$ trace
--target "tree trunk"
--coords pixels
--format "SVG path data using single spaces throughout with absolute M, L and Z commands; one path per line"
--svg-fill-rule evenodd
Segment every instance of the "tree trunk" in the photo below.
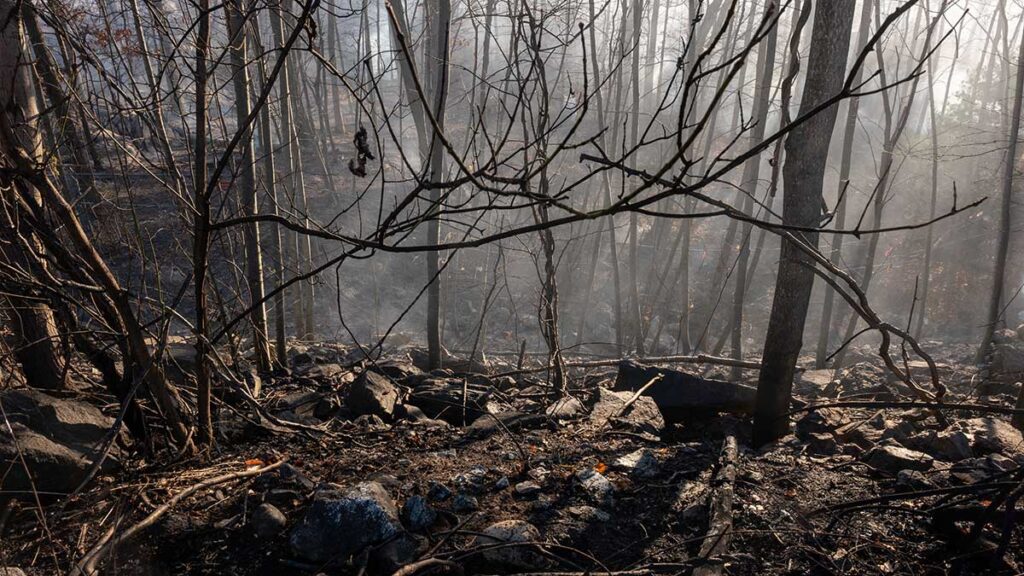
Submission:
M 444 151 L 438 130 L 444 130 L 448 82 L 449 39 L 451 19 L 451 6 L 448 0 L 439 0 L 432 20 L 433 28 L 428 35 L 432 48 L 430 62 L 430 78 L 435 79 L 432 108 L 437 128 L 432 134 L 430 147 L 429 178 L 430 182 L 441 182 L 444 177 Z M 429 251 L 427 255 L 428 306 L 427 315 L 427 332 L 429 365 L 432 369 L 441 367 L 442 357 L 441 349 L 439 255 L 438 251 Z M 438 244 L 440 236 L 440 222 L 435 218 L 430 218 L 427 223 L 427 242 L 431 245 Z M 440 189 L 432 186 L 429 192 L 430 212 L 437 210 L 440 199 Z
M 804 325 L 814 277 L 811 259 L 787 241 L 783 240 L 772 310 L 768 328 L 759 377 L 754 421 L 753 442 L 759 446 L 783 437 L 789 430 L 788 411 L 797 359 L 802 346 Z M 822 188 L 829 148 L 838 108 L 833 105 L 795 128 L 786 140 L 786 158 L 784 170 L 783 224 L 796 226 L 817 226 L 821 213 Z M 815 9 L 811 47 L 800 110 L 801 116 L 839 91 L 843 85 L 855 4 L 854 0 L 836 0 L 817 4 Z M 817 233 L 797 233 L 797 237 L 813 246 L 817 245 Z
M 921 75 L 915 75 L 909 86 L 906 99 L 903 103 L 895 124 L 891 120 L 893 111 L 890 106 L 886 105 L 886 132 L 880 162 L 880 175 L 871 198 L 873 217 L 870 227 L 878 229 L 882 226 L 884 209 L 895 162 L 895 148 L 907 126 Z M 880 234 L 871 234 L 863 257 L 864 273 L 859 286 L 867 293 L 874 274 L 874 265 L 880 238 Z M 919 59 L 925 59 L 931 51 L 931 39 L 937 24 L 943 16 L 949 0 L 943 0 L 935 18 L 928 25 Z M 859 316 L 853 312 L 848 324 L 842 342 L 847 344 L 854 337 Z M 836 355 L 835 366 L 842 366 L 846 349 Z M 881 71 L 880 81 L 885 82 L 884 68 L 880 52 L 877 52 Z
M 253 332 L 254 359 L 258 371 L 267 372 L 271 368 L 266 311 L 264 303 L 264 292 L 263 270 L 259 226 L 256 221 L 243 226 L 243 235 L 246 260 L 246 277 L 250 303 L 258 303 L 251 315 L 250 321 Z M 251 112 L 249 77 L 247 65 L 247 41 L 244 27 L 245 21 L 245 9 L 242 0 L 230 0 L 226 6 L 235 99 L 237 130 L 242 130 Z M 244 215 L 255 215 L 259 212 L 256 187 L 256 166 L 252 133 L 252 129 L 248 128 L 245 135 L 239 143 L 242 153 L 241 163 L 237 184 L 242 201 L 241 210 Z
M 774 71 L 778 24 L 777 23 L 763 40 L 757 56 L 757 76 L 752 114 L 755 123 L 749 134 L 748 145 L 752 147 L 758 145 L 764 138 L 770 101 L 772 80 Z M 751 224 L 743 222 L 740 234 L 740 250 L 737 258 L 731 326 L 732 359 L 743 360 L 743 311 L 747 281 L 747 269 L 750 254 Z M 743 198 L 742 210 L 746 215 L 753 212 L 761 164 L 761 153 L 752 157 L 745 162 L 741 183 Z M 779 9 L 776 2 L 772 0 L 765 7 L 766 16 Z M 738 380 L 741 376 L 740 369 L 734 367 L 731 378 Z
M 847 112 L 843 129 L 843 139 L 840 162 L 835 223 L 837 230 L 845 227 L 853 148 L 860 102 L 858 98 L 851 98 L 848 102 Z M 816 353 L 816 368 L 824 368 L 828 357 L 835 292 L 831 286 L 825 286 L 824 302 L 821 315 Z M 862 4 L 858 31 L 857 50 L 862 51 L 868 40 L 872 11 L 873 0 L 865 0 Z M 830 260 L 835 263 L 841 260 L 844 235 L 839 234 L 831 238 Z M 862 80 L 864 67 L 862 65 L 855 73 L 854 84 L 859 85 Z
M 1024 38 L 1019 50 L 1008 141 L 1008 146 L 1004 162 L 1001 186 L 1001 205 L 997 248 L 987 316 L 982 340 L 977 359 L 979 363 L 985 361 L 991 347 L 995 331 L 1005 320 L 1002 316 L 1003 294 L 1009 249 L 1014 174 L 1018 158 L 1018 143 L 1021 124 L 1022 100 L 1024 93 Z
M 44 154 L 36 119 L 40 116 L 34 89 L 31 59 L 18 5 L 8 0 L 0 0 L 0 37 L 0 186 L 6 190 L 11 186 L 27 186 L 5 175 L 6 168 L 17 168 L 16 159 L 20 158 L 32 163 L 32 169 L 43 169 Z M 53 311 L 44 299 L 11 295 L 7 296 L 9 325 L 14 337 L 12 347 L 28 384 L 36 388 L 59 389 L 65 388 L 65 368 L 60 352 L 60 338 Z M 34 267 L 32 254 L 40 245 L 27 230 L 28 237 L 19 242 L 20 226 L 12 219 L 17 217 L 17 199 L 4 191 L 4 219 L 0 225 L 5 246 L 0 247 L 0 261 L 16 270 L 31 271 Z M 33 196 L 40 197 L 36 190 L 25 190 Z
M 634 351 L 641 357 L 645 355 L 642 316 L 638 278 L 639 258 L 638 213 L 630 211 L 630 241 L 629 245 L 630 255 L 630 287 L 629 312 Z M 642 14 L 642 4 L 640 0 L 634 0 L 632 8 L 633 16 L 632 22 L 633 34 L 631 54 L 632 54 L 632 72 L 631 76 L 632 104 L 630 144 L 631 150 L 637 146 L 639 138 L 640 90 L 640 49 Z M 632 153 L 629 160 L 630 168 L 637 169 L 637 153 Z M 640 185 L 634 180 L 634 185 Z
M 196 117 L 193 186 L 195 190 L 195 219 L 193 237 L 193 276 L 195 299 L 195 335 L 197 395 L 197 423 L 199 444 L 208 449 L 212 446 L 214 439 L 211 409 L 212 391 L 211 375 L 207 361 L 209 354 L 209 333 L 207 303 L 207 281 L 211 215 L 207 181 L 207 91 L 208 77 L 207 64 L 210 36 L 209 0 L 200 0 L 195 57 L 195 91 Z

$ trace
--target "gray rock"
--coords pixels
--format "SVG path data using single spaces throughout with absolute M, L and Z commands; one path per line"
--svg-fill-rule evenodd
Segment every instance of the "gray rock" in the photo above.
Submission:
M 404 566 L 417 560 L 425 550 L 425 542 L 420 538 L 411 534 L 400 534 L 400 535 L 374 549 L 370 556 L 371 574 L 392 574 Z
M 588 496 L 595 504 L 602 505 L 608 505 L 614 502 L 615 487 L 607 478 L 592 468 L 585 468 L 576 473 L 575 478 Z
M 502 476 L 495 484 L 495 489 L 499 490 L 503 490 L 509 487 L 510 481 L 507 476 Z
M 994 330 L 993 337 L 993 343 L 999 344 L 1014 343 L 1017 339 L 1017 335 L 1016 331 L 1008 328 Z
M 619 470 L 625 471 L 639 478 L 650 478 L 656 476 L 660 473 L 660 464 L 656 457 L 647 449 L 638 449 L 638 450 L 620 457 L 613 462 L 613 468 Z
M 904 420 L 886 429 L 882 434 L 881 439 L 885 440 L 890 438 L 904 445 L 909 437 L 917 433 L 917 428 L 912 422 Z M 914 447 L 908 445 L 908 447 Z
M 893 444 L 881 444 L 871 449 L 864 457 L 864 461 L 869 465 L 878 470 L 896 474 L 901 470 L 913 470 L 922 471 L 930 469 L 933 463 L 933 458 L 927 454 Z
M 617 422 L 629 428 L 642 432 L 657 435 L 665 427 L 665 421 L 656 403 L 650 397 L 642 396 L 630 407 L 626 414 L 618 418 Z M 616 417 L 634 393 L 628 392 L 616 392 L 600 387 L 597 390 L 596 400 L 591 410 L 590 421 L 599 426 L 603 425 L 611 418 Z
M 262 539 L 271 539 L 283 532 L 287 524 L 287 518 L 278 508 L 271 504 L 267 503 L 263 503 L 254 511 L 250 520 L 250 524 L 256 536 Z
M 476 441 L 484 439 L 498 433 L 518 432 L 540 428 L 548 424 L 548 418 L 542 414 L 533 414 L 516 411 L 509 411 L 495 414 L 489 413 L 478 418 L 467 427 L 462 442 Z
M 429 481 L 428 488 L 428 498 L 432 501 L 441 501 L 446 500 L 452 496 L 452 491 L 442 484 L 434 481 Z
M 346 399 L 346 405 L 354 415 L 375 415 L 389 420 L 393 415 L 399 396 L 399 389 L 389 378 L 371 370 L 366 370 L 350 385 Z
M 829 433 L 818 433 L 814 432 L 807 435 L 806 439 L 809 451 L 815 454 L 822 455 L 833 455 L 839 452 L 839 447 L 833 434 Z
M 490 397 L 489 392 L 468 384 L 461 379 L 445 378 L 428 378 L 419 383 L 412 391 L 405 403 L 417 406 L 430 418 L 441 419 L 453 425 L 459 426 L 468 425 L 487 412 L 487 403 Z
M 26 576 L 26 573 L 22 569 L 15 567 L 8 567 L 0 566 L 0 576 Z
M 1024 452 L 1024 436 L 1008 422 L 994 418 L 974 418 L 960 422 L 960 428 L 974 437 L 973 447 L 975 452 L 979 454 L 985 454 L 998 452 L 1007 455 L 1011 455 Z
M 714 415 L 721 412 L 747 414 L 753 411 L 756 392 L 755 388 L 731 382 L 707 379 L 676 370 L 641 365 L 629 360 L 620 362 L 614 387 L 616 391 L 636 392 L 660 375 L 661 380 L 646 388 L 644 395 L 653 399 L 666 421 L 681 422 L 692 416 Z
M 417 532 L 425 530 L 429 528 L 436 522 L 438 515 L 436 511 L 430 506 L 426 499 L 420 496 L 411 496 L 404 504 L 401 511 L 401 518 L 405 525 L 409 530 Z
M 592 506 L 572 506 L 568 508 L 568 512 L 573 516 L 585 522 L 606 522 L 610 521 L 611 517 L 608 513 Z
M 535 482 L 527 480 L 516 484 L 514 489 L 517 495 L 524 497 L 529 497 L 534 496 L 541 492 L 541 486 Z
M 396 417 L 405 419 L 429 429 L 449 428 L 450 424 L 443 420 L 435 419 L 429 417 L 419 408 L 410 404 L 400 404 L 395 407 L 394 413 Z
M 574 419 L 582 415 L 585 409 L 583 403 L 575 397 L 567 396 L 557 400 L 549 406 L 545 411 L 547 415 L 557 419 L 564 420 Z
M 395 381 L 402 381 L 407 384 L 405 380 L 424 375 L 424 372 L 409 361 L 394 360 L 378 363 L 375 367 L 379 372 Z
M 471 512 L 479 509 L 479 501 L 473 496 L 463 493 L 458 493 L 452 501 L 452 510 L 457 513 L 462 513 Z
M 526 521 L 513 519 L 501 521 L 493 524 L 484 529 L 482 534 L 476 538 L 475 544 L 483 546 L 519 542 L 534 542 L 540 540 L 540 534 L 536 527 Z M 487 549 L 482 552 L 482 556 L 485 561 L 503 568 L 521 569 L 526 570 L 548 567 L 549 563 L 546 558 L 529 546 L 507 546 Z
M 0 470 L 4 471 L 0 480 L 0 486 L 4 491 L 27 493 L 34 489 L 44 493 L 61 494 L 74 490 L 90 469 L 100 447 L 113 425 L 113 419 L 107 417 L 94 406 L 75 400 L 59 398 L 33 390 L 11 390 L 0 393 L 0 402 L 11 425 L 13 436 L 6 430 L 0 434 Z M 101 470 L 105 472 L 117 468 L 119 452 L 114 445 Z
M 940 431 L 926 430 L 905 439 L 902 443 L 908 447 L 931 455 L 937 459 L 954 462 L 974 457 L 970 439 L 964 432 L 957 430 L 944 430 Z
M 800 438 L 806 440 L 808 435 L 812 433 L 825 433 L 830 432 L 848 423 L 849 419 L 843 411 L 833 408 L 821 408 L 809 412 L 799 419 L 797 421 L 795 425 L 795 434 Z
M 378 482 L 362 482 L 345 491 L 327 490 L 318 493 L 302 521 L 291 531 L 290 542 L 293 552 L 300 558 L 313 562 L 324 562 L 329 560 L 341 562 L 368 546 L 381 543 L 399 533 L 402 529 L 394 502 Z
M 936 487 L 922 472 L 915 470 L 900 470 L 897 474 L 897 484 L 901 487 L 912 490 L 923 490 Z
M 801 372 L 795 380 L 794 385 L 794 392 L 803 396 L 821 396 L 826 387 L 833 382 L 833 376 L 835 371 L 831 369 L 815 369 Z
M 994 372 L 1010 375 L 1024 373 L 1024 346 L 1020 345 L 1019 341 L 996 344 L 994 347 L 991 368 Z

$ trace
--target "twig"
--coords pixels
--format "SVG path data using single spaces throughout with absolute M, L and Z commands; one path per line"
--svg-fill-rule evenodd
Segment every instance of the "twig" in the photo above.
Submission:
M 286 458 L 274 463 L 263 467 L 225 474 L 195 484 L 177 494 L 142 520 L 115 537 L 101 539 L 75 566 L 70 572 L 70 576 L 91 576 L 96 574 L 97 565 L 111 550 L 154 524 L 165 514 L 181 501 L 201 490 L 231 481 L 260 475 L 277 468 L 286 462 Z
M 427 569 L 444 568 L 449 571 L 459 574 L 463 574 L 463 570 L 460 564 L 450 561 L 437 558 L 429 558 L 406 565 L 394 572 L 392 576 L 411 576 Z
M 621 418 L 646 390 L 663 379 L 663 374 L 659 373 L 638 389 L 615 414 L 609 416 L 602 424 L 600 428 L 603 428 L 608 425 L 611 420 Z

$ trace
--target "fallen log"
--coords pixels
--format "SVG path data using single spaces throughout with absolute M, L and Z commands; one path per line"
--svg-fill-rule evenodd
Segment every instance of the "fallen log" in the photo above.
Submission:
M 732 512 L 738 450 L 736 438 L 733 434 L 724 439 L 718 470 L 712 483 L 709 507 L 710 515 L 708 530 L 700 550 L 700 558 L 708 560 L 706 564 L 697 567 L 693 572 L 693 576 L 718 576 L 722 574 L 725 562 L 720 559 L 728 550 L 733 524 Z
M 760 362 L 746 361 L 702 354 L 697 355 L 665 356 L 643 357 L 632 359 L 630 361 L 647 364 L 702 364 L 741 368 L 751 370 L 760 370 L 761 366 Z M 564 363 L 565 368 L 593 368 L 618 366 L 625 359 L 619 358 L 612 358 L 600 360 L 571 362 Z M 543 372 L 553 368 L 545 365 L 531 368 L 522 368 L 493 375 L 493 378 Z
M 630 360 L 620 361 L 614 390 L 636 392 L 658 377 L 658 380 L 644 390 L 644 395 L 651 397 L 659 407 L 666 422 L 680 422 L 695 416 L 713 416 L 721 412 L 740 414 L 749 414 L 753 412 L 756 394 L 756 388 L 730 382 L 707 379 L 676 370 L 642 365 Z

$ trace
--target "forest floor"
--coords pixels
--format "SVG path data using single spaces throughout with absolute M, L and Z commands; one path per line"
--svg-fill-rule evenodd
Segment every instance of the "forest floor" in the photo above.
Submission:
M 1019 573 L 1024 567 L 1024 539 L 1012 515 L 1002 513 L 973 537 L 973 521 L 999 498 L 999 488 L 1021 479 L 1024 450 L 1020 434 L 998 415 L 949 410 L 950 427 L 940 430 L 933 414 L 909 407 L 830 408 L 796 414 L 795 434 L 762 449 L 749 448 L 750 422 L 743 414 L 702 415 L 663 423 L 646 396 L 607 393 L 616 375 L 615 366 L 573 371 L 569 389 L 575 400 L 550 406 L 542 377 L 496 375 L 515 368 L 496 360 L 467 371 L 424 374 L 414 366 L 419 352 L 396 354 L 377 366 L 398 394 L 391 416 L 360 408 L 381 398 L 352 400 L 362 367 L 351 367 L 352 350 L 323 343 L 297 348 L 290 374 L 264 380 L 260 404 L 277 418 L 310 427 L 284 433 L 251 422 L 260 418 L 223 408 L 218 412 L 221 434 L 215 455 L 158 465 L 130 458 L 120 470 L 101 474 L 83 494 L 55 502 L 11 501 L 0 515 L 0 566 L 18 566 L 27 574 L 65 574 L 106 534 L 122 532 L 197 483 L 285 461 L 273 470 L 224 481 L 195 492 L 160 514 L 154 525 L 116 547 L 102 565 L 105 574 L 387 574 L 420 560 L 404 574 L 463 572 L 470 574 L 520 573 L 737 574 L 874 574 Z M 796 384 L 799 403 L 844 400 L 893 401 L 906 396 L 867 352 L 846 370 L 805 370 Z M 950 402 L 979 402 L 968 349 L 946 346 L 938 358 Z M 728 542 L 709 559 L 708 548 L 720 534 L 710 520 L 723 506 L 723 488 L 734 490 Z M 470 402 L 433 412 L 423 387 L 434 396 L 459 393 L 498 415 L 473 417 Z M 733 482 L 725 472 L 723 446 L 730 435 L 739 441 Z M 986 404 L 1012 407 L 1012 385 L 987 394 Z

